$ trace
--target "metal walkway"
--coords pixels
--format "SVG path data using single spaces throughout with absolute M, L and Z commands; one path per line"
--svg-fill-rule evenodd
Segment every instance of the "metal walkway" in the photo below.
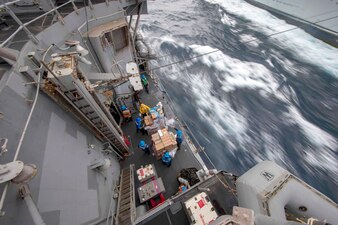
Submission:
M 122 170 L 121 174 L 120 183 L 119 196 L 117 208 L 116 220 L 116 224 L 119 225 L 132 225 L 136 217 L 135 201 L 134 174 L 133 164 L 128 167 L 130 168 L 126 168 Z

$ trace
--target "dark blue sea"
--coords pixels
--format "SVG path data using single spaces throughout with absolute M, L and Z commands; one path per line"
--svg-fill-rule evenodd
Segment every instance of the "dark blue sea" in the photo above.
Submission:
M 151 64 L 153 68 L 190 58 L 196 58 L 152 71 L 159 76 L 167 92 L 172 99 L 179 118 L 184 120 L 217 169 L 222 169 L 240 175 L 262 160 L 271 160 L 285 168 L 334 200 L 338 203 L 338 50 L 313 37 L 301 29 L 298 29 L 267 38 L 268 35 L 295 27 L 264 10 L 251 5 L 241 0 L 157 0 L 148 2 L 149 14 L 144 16 L 141 21 L 141 31 L 157 53 L 158 59 Z

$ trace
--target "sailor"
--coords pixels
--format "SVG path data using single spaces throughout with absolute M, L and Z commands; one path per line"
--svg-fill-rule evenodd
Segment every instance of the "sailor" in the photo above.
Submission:
M 145 129 L 144 128 L 144 124 L 143 126 L 142 119 L 139 117 L 137 117 L 135 121 L 136 127 L 136 132 L 138 133 L 140 130 L 142 134 L 143 135 L 147 133 Z
M 181 143 L 183 142 L 183 132 L 180 130 L 176 128 L 175 127 L 176 133 L 176 140 L 178 148 L 177 150 L 180 150 Z
M 134 101 L 138 103 L 140 102 L 140 96 L 138 96 L 139 92 L 140 91 L 134 91 L 133 98 L 134 96 Z
M 187 190 L 189 188 L 183 184 L 180 184 L 179 189 L 179 193 L 181 193 Z
M 146 116 L 147 116 L 148 111 L 149 113 L 150 107 L 146 105 L 143 103 L 140 104 L 140 109 L 139 110 L 143 117 Z
M 123 111 L 127 110 L 127 107 L 124 105 L 123 105 L 119 108 L 121 108 L 121 111 Z
M 149 83 L 145 75 L 145 73 L 142 73 L 141 75 L 141 79 L 142 83 L 145 88 L 146 91 L 149 95 L 149 90 L 148 86 L 149 88 Z
M 149 145 L 146 144 L 144 140 L 141 140 L 139 143 L 138 147 L 147 154 L 150 155 L 150 152 Z
M 164 156 L 163 154 L 162 160 L 163 164 L 167 166 L 168 167 L 170 167 L 171 166 L 172 158 L 168 151 L 165 151 Z
M 125 105 L 122 105 L 120 108 L 122 112 L 122 115 L 125 121 L 132 121 L 132 117 L 131 112 Z

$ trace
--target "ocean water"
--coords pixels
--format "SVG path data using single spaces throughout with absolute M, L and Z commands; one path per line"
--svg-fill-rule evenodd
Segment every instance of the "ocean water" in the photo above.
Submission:
M 293 28 L 290 24 L 266 11 L 241 0 L 157 0 L 148 2 L 149 15 L 143 16 L 140 24 L 142 32 L 157 54 L 159 60 L 151 62 L 153 68 L 162 67 L 153 71 L 159 76 L 173 102 L 179 118 L 184 120 L 217 169 L 222 169 L 240 175 L 261 160 L 271 160 L 290 171 L 334 200 L 338 201 L 338 50 L 313 37 L 302 30 L 298 29 L 267 38 L 267 35 Z M 193 59 L 168 66 L 163 66 L 187 58 Z

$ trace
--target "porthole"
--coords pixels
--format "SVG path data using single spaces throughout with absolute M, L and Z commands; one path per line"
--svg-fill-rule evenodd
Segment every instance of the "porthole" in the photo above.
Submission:
M 305 212 L 307 211 L 307 207 L 303 206 L 300 206 L 299 209 L 300 211 Z

